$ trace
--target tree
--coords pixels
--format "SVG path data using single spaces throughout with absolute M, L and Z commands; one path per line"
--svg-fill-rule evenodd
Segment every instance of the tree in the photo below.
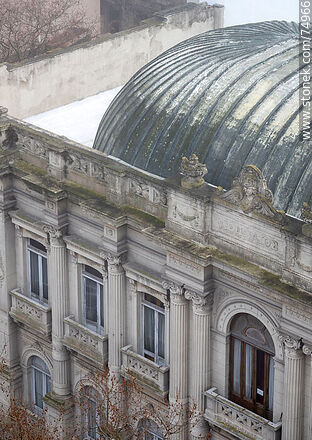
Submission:
M 101 440 L 120 440 L 125 438 L 129 440 L 137 440 L 145 438 L 145 434 L 154 424 L 165 439 L 169 439 L 173 435 L 190 426 L 193 427 L 199 423 L 201 415 L 194 404 L 186 408 L 177 398 L 174 403 L 164 399 L 160 408 L 148 402 L 144 396 L 142 388 L 138 384 L 137 379 L 129 373 L 126 377 L 117 379 L 115 375 L 111 375 L 107 367 L 104 370 L 89 377 L 87 382 L 80 387 L 78 402 L 81 410 L 82 417 L 86 422 L 83 428 L 86 431 L 91 430 Z M 203 440 L 210 438 L 209 433 Z
M 0 62 L 15 62 L 30 58 L 48 51 L 57 47 L 64 47 L 90 39 L 94 34 L 94 24 L 86 19 L 85 13 L 81 5 L 79 0 L 0 0 Z
M 199 422 L 201 415 L 197 410 L 195 404 L 187 408 L 177 401 L 170 404 L 165 398 L 160 409 L 148 402 L 144 396 L 142 388 L 138 384 L 136 378 L 129 373 L 126 378 L 121 377 L 118 379 L 104 366 L 102 370 L 92 374 L 83 380 L 77 394 L 74 398 L 76 407 L 79 410 L 71 432 L 65 435 L 66 440 L 77 440 L 81 438 L 81 433 L 88 433 L 91 437 L 95 437 L 95 431 L 98 440 L 138 440 L 148 438 L 144 436 L 153 426 L 157 426 L 164 439 L 168 439 L 172 435 L 179 433 L 183 429 L 187 429 L 189 425 L 193 427 Z M 40 415 L 36 415 L 17 397 L 7 392 L 8 406 L 0 405 L 0 438 L 4 440 L 59 440 L 64 437 L 61 420 L 52 426 L 46 423 L 45 411 Z M 1 377 L 7 375 L 7 368 L 4 358 L 5 346 L 0 355 L 0 387 L 4 392 L 3 383 Z M 201 440 L 210 439 L 209 434 Z

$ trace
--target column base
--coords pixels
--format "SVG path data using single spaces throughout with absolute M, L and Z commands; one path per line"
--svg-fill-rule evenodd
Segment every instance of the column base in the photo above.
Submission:
M 74 422 L 74 404 L 72 394 L 65 397 L 59 396 L 52 392 L 49 393 L 47 393 L 43 399 L 47 409 L 46 418 L 47 424 L 53 429 L 57 428 L 59 438 L 65 440 L 73 435 L 76 424 Z

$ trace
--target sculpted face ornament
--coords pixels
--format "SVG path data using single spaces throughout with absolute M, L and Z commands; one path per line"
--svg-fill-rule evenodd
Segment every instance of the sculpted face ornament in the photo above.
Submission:
M 256 212 L 269 217 L 274 217 L 280 221 L 282 218 L 282 213 L 277 211 L 272 205 L 273 197 L 272 192 L 267 187 L 266 181 L 261 171 L 255 166 L 249 165 L 244 167 L 239 176 L 233 181 L 232 188 L 223 195 L 221 197 L 226 200 L 239 205 L 241 207 L 242 211 L 248 214 L 252 212 Z
M 205 164 L 200 163 L 198 158 L 196 154 L 192 154 L 188 160 L 186 157 L 182 158 L 181 168 L 181 172 L 182 176 L 181 183 L 182 187 L 187 188 L 191 188 L 198 187 L 204 184 L 204 180 L 203 178 L 207 173 L 207 168 Z

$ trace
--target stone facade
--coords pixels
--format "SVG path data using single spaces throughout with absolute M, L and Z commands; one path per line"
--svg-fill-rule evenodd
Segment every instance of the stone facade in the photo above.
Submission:
M 175 437 L 180 439 L 201 438 L 210 427 L 213 439 L 298 440 L 311 438 L 311 387 L 312 259 L 311 222 L 294 218 L 276 210 L 271 203 L 271 194 L 260 171 L 254 167 L 246 167 L 228 192 L 207 184 L 182 186 L 180 176 L 168 181 L 145 173 L 98 152 L 29 126 L 9 116 L 1 108 L 0 121 L 0 326 L 1 344 L 7 343 L 7 361 L 11 374 L 10 386 L 15 390 L 22 390 L 24 401 L 31 403 L 30 361 L 35 355 L 44 362 L 51 375 L 52 389 L 47 395 L 48 417 L 57 418 L 57 401 L 70 401 L 91 370 L 99 369 L 105 361 L 116 375 L 134 373 L 149 399 L 161 407 L 164 396 L 179 400 L 183 405 L 195 400 L 204 417 L 191 433 L 184 431 Z M 232 322 L 239 315 L 256 320 L 272 341 L 274 376 L 271 420 L 232 401 L 230 387 Z M 142 310 L 146 295 L 157 299 L 164 321 L 162 362 L 155 362 L 144 355 L 142 336 Z M 102 275 L 104 310 L 103 333 L 88 327 L 84 319 L 82 272 L 86 265 Z M 38 242 L 46 251 L 48 283 L 48 301 L 39 301 L 30 296 L 27 248 L 33 241 Z M 75 409 L 69 405 L 66 423 L 71 420 Z M 248 326 L 250 334 L 257 330 Z

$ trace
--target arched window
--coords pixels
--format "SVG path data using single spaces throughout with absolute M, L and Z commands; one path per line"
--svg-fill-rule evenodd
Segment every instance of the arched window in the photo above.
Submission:
M 98 433 L 99 429 L 100 417 L 99 411 L 101 406 L 100 397 L 94 388 L 90 386 L 85 386 L 81 393 L 81 401 L 83 416 L 84 439 L 90 439 L 94 440 L 100 438 Z
M 273 403 L 274 373 L 274 345 L 272 339 L 265 326 L 258 320 L 252 316 L 247 314 L 238 314 L 233 319 L 231 325 L 231 346 L 230 391 L 230 399 L 242 406 L 272 421 Z
M 149 359 L 160 365 L 164 365 L 165 351 L 165 315 L 164 304 L 159 300 L 153 296 L 146 293 L 142 302 L 143 308 L 143 356 Z
M 140 421 L 139 426 L 139 431 L 142 435 L 143 440 L 163 440 L 163 436 L 162 432 L 154 421 L 150 419 L 145 419 Z
M 28 273 L 29 289 L 31 296 L 36 298 L 43 302 L 48 302 L 48 282 L 47 259 L 47 252 L 45 246 L 39 242 L 33 239 L 29 239 L 27 247 L 28 261 Z
M 50 373 L 44 361 L 36 356 L 32 356 L 30 361 L 31 363 L 31 390 L 32 404 L 36 413 L 40 414 L 44 408 L 43 398 L 47 393 L 51 391 L 51 380 Z

